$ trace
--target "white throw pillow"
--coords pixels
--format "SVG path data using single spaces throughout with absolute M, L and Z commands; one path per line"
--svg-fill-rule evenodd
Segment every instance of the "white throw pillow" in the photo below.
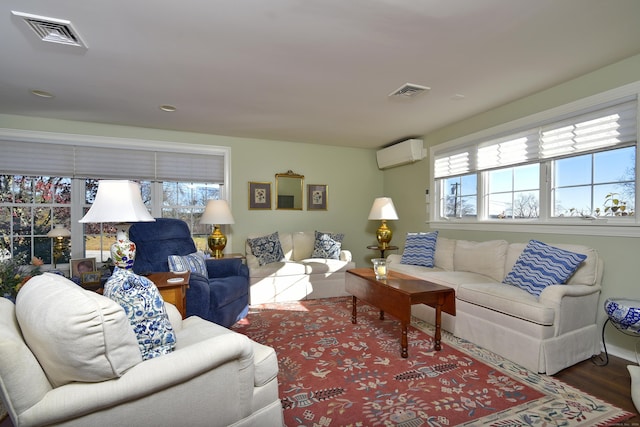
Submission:
M 86 290 L 60 275 L 48 273 L 32 277 L 21 289 L 16 299 L 16 316 L 26 342 L 42 367 L 53 386 L 57 387 L 73 381 L 86 382 L 99 382 L 119 377 L 129 369 L 142 361 L 136 337 L 122 308 L 115 302 L 94 292 Z

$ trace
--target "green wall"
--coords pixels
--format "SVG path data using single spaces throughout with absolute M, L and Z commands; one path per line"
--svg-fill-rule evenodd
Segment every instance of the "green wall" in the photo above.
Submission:
M 495 126 L 634 82 L 640 80 L 640 54 L 511 103 L 445 127 L 423 136 L 425 148 Z M 627 238 L 577 235 L 506 233 L 471 231 L 441 230 L 443 236 L 454 238 L 480 241 L 494 239 L 504 239 L 511 242 L 525 242 L 532 238 L 551 243 L 576 243 L 596 248 L 604 260 L 603 289 L 598 310 L 598 321 L 601 328 L 606 318 L 603 307 L 604 301 L 610 297 L 640 298 L 640 238 Z M 424 191 L 429 187 L 429 159 L 409 165 L 390 169 L 384 172 L 384 192 L 393 199 L 400 218 L 394 228 L 396 245 L 401 243 L 406 232 L 428 230 Z M 606 344 L 611 353 L 624 357 L 635 362 L 634 339 L 616 331 L 612 326 L 608 324 L 606 332 Z
M 24 129 L 36 131 L 166 141 L 231 147 L 231 207 L 235 222 L 230 228 L 228 247 L 234 252 L 244 253 L 244 242 L 249 233 L 270 233 L 274 231 L 332 231 L 345 233 L 344 248 L 352 251 L 354 259 L 359 266 L 367 265 L 375 253 L 366 249 L 367 245 L 375 244 L 376 222 L 366 220 L 374 198 L 382 194 L 383 182 L 383 173 L 377 169 L 374 150 L 325 146 L 321 145 L 229 137 L 195 133 L 167 131 L 162 130 L 7 115 L 0 115 L 0 128 Z M 275 199 L 272 204 L 273 210 L 248 210 L 248 181 L 272 182 L 272 195 L 275 195 L 275 173 L 287 173 L 288 169 L 305 176 L 305 211 L 275 210 Z M 328 211 L 306 211 L 306 188 L 307 184 L 328 184 Z

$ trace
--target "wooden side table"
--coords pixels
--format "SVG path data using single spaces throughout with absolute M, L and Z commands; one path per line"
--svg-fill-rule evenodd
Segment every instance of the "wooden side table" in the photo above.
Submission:
M 186 316 L 186 291 L 189 286 L 190 271 L 183 274 L 176 274 L 172 272 L 156 272 L 148 275 L 147 278 L 151 280 L 158 288 L 165 302 L 168 302 L 176 306 L 184 319 Z
M 397 250 L 400 248 L 397 246 L 387 246 L 386 248 L 382 248 L 377 245 L 369 245 L 371 246 L 367 246 L 367 249 L 375 250 L 379 250 L 380 252 L 380 258 L 384 258 L 385 257 L 384 255 L 385 251 L 393 250 Z

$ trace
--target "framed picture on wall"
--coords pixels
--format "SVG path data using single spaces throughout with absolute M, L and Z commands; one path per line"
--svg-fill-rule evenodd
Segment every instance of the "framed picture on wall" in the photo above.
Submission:
M 249 182 L 249 209 L 271 209 L 271 182 Z
M 307 206 L 308 210 L 328 210 L 328 185 L 309 184 L 307 190 Z

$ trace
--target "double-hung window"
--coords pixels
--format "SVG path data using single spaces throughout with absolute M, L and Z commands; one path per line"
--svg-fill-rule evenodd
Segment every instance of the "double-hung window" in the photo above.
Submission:
M 638 123 L 638 96 L 640 84 L 627 88 L 624 96 L 601 96 L 585 107 L 565 106 L 561 112 L 556 110 L 431 148 L 433 180 L 436 195 L 431 217 L 436 227 L 466 223 L 468 228 L 483 229 L 482 224 L 573 225 L 595 225 L 640 226 L 636 213 L 636 188 L 638 180 L 636 162 Z

